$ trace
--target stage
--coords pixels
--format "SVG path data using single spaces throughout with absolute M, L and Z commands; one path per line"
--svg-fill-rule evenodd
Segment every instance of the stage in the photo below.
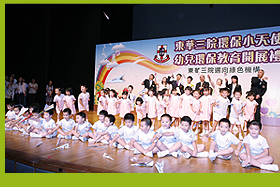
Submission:
M 168 173 L 273 173 L 269 171 L 259 169 L 254 167 L 242 168 L 238 158 L 234 154 L 230 160 L 224 160 L 217 158 L 213 163 L 207 158 L 193 158 L 187 159 L 181 156 L 177 158 L 170 156 L 159 158 L 155 155 L 151 158 L 141 155 L 133 155 L 133 151 L 122 149 L 111 148 L 107 145 L 99 143 L 93 147 L 89 147 L 87 142 L 84 143 L 80 141 L 68 140 L 62 139 L 59 145 L 69 143 L 70 149 L 51 150 L 56 147 L 57 139 L 33 138 L 27 136 L 23 136 L 19 131 L 5 131 L 5 159 L 6 157 L 5 167 L 6 173 L 13 173 L 15 172 L 22 173 L 26 172 L 31 173 L 47 172 L 64 173 L 156 173 L 158 172 L 155 166 L 151 167 L 144 167 L 130 166 L 134 162 L 129 161 L 131 157 L 137 157 L 141 161 L 148 161 L 152 160 L 156 162 L 160 162 L 164 161 L 163 173 Z M 270 154 L 274 159 L 274 163 L 280 165 L 280 140 L 279 136 L 280 132 L 280 126 L 263 126 L 262 134 L 267 140 L 270 147 Z M 89 122 L 93 123 L 99 119 L 95 112 L 89 111 Z M 115 160 L 112 160 L 102 157 L 105 152 Z M 210 139 L 205 144 L 208 152 L 210 144 Z M 120 126 L 120 118 L 118 116 L 115 125 Z M 156 120 L 155 130 L 159 129 L 159 122 Z M 44 143 L 36 148 L 36 146 L 39 141 Z M 196 143 L 203 143 L 199 137 Z M 54 118 L 56 121 L 56 114 L 54 114 Z

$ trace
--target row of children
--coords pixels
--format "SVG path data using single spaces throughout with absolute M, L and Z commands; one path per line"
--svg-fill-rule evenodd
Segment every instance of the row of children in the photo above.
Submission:
M 193 121 L 191 129 L 195 128 L 195 134 L 198 134 L 198 126 L 202 121 L 202 131 L 201 136 L 209 133 L 209 123 L 213 112 L 213 126 L 212 131 L 215 131 L 219 120 L 226 117 L 228 113 L 228 106 L 230 106 L 230 120 L 233 124 L 230 130 L 231 133 L 233 128 L 236 124 L 239 132 L 239 139 L 243 141 L 242 130 L 246 131 L 246 123 L 254 119 L 254 113 L 256 112 L 256 108 L 258 104 L 255 100 L 255 96 L 253 92 L 247 92 L 247 99 L 243 102 L 241 99 L 242 91 L 237 89 L 233 92 L 233 97 L 231 103 L 228 98 L 229 92 L 228 88 L 220 88 L 220 94 L 217 98 L 212 98 L 209 88 L 203 88 L 203 94 L 201 97 L 199 89 L 193 91 L 191 87 L 187 86 L 185 89 L 185 93 L 181 95 L 178 94 L 176 89 L 172 89 L 171 94 L 167 90 L 161 94 L 155 96 L 153 90 L 150 90 L 140 95 L 135 99 L 137 118 L 137 126 L 139 126 L 139 121 L 147 116 L 152 120 L 152 128 L 153 130 L 156 117 L 160 120 L 160 116 L 165 113 L 170 114 L 174 121 L 175 127 L 178 127 L 180 118 L 184 116 L 189 116 Z M 109 97 L 105 95 L 105 90 L 101 90 L 98 105 L 98 115 L 101 110 L 107 110 L 110 114 L 115 115 L 119 114 L 122 120 L 121 127 L 123 124 L 123 119 L 125 114 L 130 112 L 134 105 L 132 100 L 128 98 L 128 92 L 124 91 L 122 94 L 122 99 L 118 100 L 116 91 L 112 89 L 109 93 Z M 241 127 L 244 123 L 243 129 Z
M 40 115 L 36 106 L 32 106 L 29 112 L 32 112 L 32 118 L 29 118 L 28 122 L 24 124 L 16 123 L 12 120 L 6 124 L 6 129 L 12 128 L 20 130 L 26 135 L 33 137 L 40 137 L 53 138 L 58 133 L 57 137 L 75 140 L 80 140 L 84 142 L 88 140 L 90 145 L 96 142 L 101 142 L 119 148 L 124 148 L 129 150 L 133 150 L 135 154 L 141 153 L 152 158 L 154 153 L 160 158 L 170 154 L 176 158 L 181 155 L 186 158 L 195 157 L 208 157 L 212 162 L 218 157 L 224 159 L 230 159 L 233 153 L 238 156 L 242 163 L 242 167 L 246 167 L 252 165 L 266 170 L 279 171 L 279 166 L 273 163 L 273 159 L 269 154 L 269 147 L 265 138 L 259 134 L 262 128 L 262 123 L 255 121 L 247 123 L 249 134 L 244 138 L 243 143 L 239 140 L 229 131 L 231 124 L 228 119 L 223 118 L 217 123 L 221 129 L 201 137 L 203 141 L 208 141 L 209 136 L 213 138 L 210 146 L 209 153 L 205 151 L 205 145 L 196 143 L 197 136 L 191 129 L 192 119 L 186 115 L 181 118 L 179 128 L 171 127 L 172 121 L 172 117 L 168 114 L 161 115 L 161 126 L 156 132 L 151 129 L 152 123 L 151 119 L 146 117 L 141 120 L 140 129 L 133 125 L 135 119 L 133 114 L 129 113 L 125 114 L 124 119 L 125 125 L 119 129 L 114 125 L 115 121 L 115 117 L 104 110 L 100 111 L 99 116 L 99 121 L 95 122 L 93 126 L 86 120 L 86 114 L 82 112 L 76 113 L 76 122 L 70 118 L 71 110 L 67 108 L 63 110 L 63 119 L 56 124 L 52 118 L 53 109 L 43 113 L 44 119 L 40 119 Z M 20 112 L 20 106 L 15 106 L 14 111 L 18 116 Z M 235 151 L 232 147 L 232 144 L 238 145 Z M 244 147 L 241 151 L 242 143 Z

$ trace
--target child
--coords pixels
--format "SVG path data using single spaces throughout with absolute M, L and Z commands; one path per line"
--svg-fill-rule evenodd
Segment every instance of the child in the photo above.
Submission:
M 57 132 L 56 130 L 54 131 L 52 130 L 54 130 L 56 126 L 55 121 L 52 119 L 53 111 L 52 109 L 45 112 L 44 113 L 42 123 L 42 127 L 44 128 L 36 128 L 30 133 L 30 137 L 36 137 L 40 138 L 44 137 L 48 138 L 52 138 L 56 136 Z
M 158 92 L 157 99 L 158 99 L 157 106 L 157 110 L 158 120 L 160 120 L 162 115 L 165 114 L 165 108 L 167 105 L 166 106 L 164 99 L 163 101 L 163 96 L 162 92 L 160 95 Z
M 57 130 L 58 134 L 57 138 L 64 138 L 68 140 L 72 139 L 72 134 L 74 133 L 75 125 L 76 127 L 75 121 L 71 118 L 71 109 L 67 108 L 66 107 L 63 111 L 63 119 L 57 123 L 57 125 L 55 129 L 53 129 L 53 132 Z M 61 127 L 62 127 L 62 129 L 58 128 Z
M 42 123 L 43 119 L 41 117 L 39 113 L 39 108 L 35 107 L 37 108 L 33 108 L 32 112 L 32 116 L 28 121 L 27 125 L 23 125 L 23 127 L 25 131 L 22 133 L 25 135 L 30 135 L 30 133 L 34 131 L 36 129 L 40 129 L 42 130 L 43 128 Z
M 63 97 L 64 99 L 64 94 L 61 93 L 61 88 L 56 88 L 55 90 L 55 94 L 56 94 L 53 101 L 56 102 L 56 108 L 57 118 L 57 122 L 59 122 L 60 118 L 60 113 L 63 109 L 64 104 Z
M 108 110 L 107 109 L 108 102 L 107 99 L 105 95 L 105 89 L 102 89 L 100 92 L 100 96 L 98 101 L 97 114 L 98 116 L 100 112 L 100 111 L 104 110 Z
M 192 119 L 193 123 L 191 124 L 191 128 L 192 130 L 195 124 L 196 126 L 195 134 L 198 134 L 198 129 L 201 110 L 202 104 L 201 106 L 201 101 L 199 100 L 200 96 L 200 92 L 199 90 L 195 90 L 193 93 L 193 97 L 192 104 L 191 102 L 190 108 L 193 113 L 192 115 Z
M 72 95 L 72 88 L 67 88 L 66 90 L 66 94 L 63 99 L 64 101 L 64 109 L 67 108 L 69 108 L 71 111 L 71 117 L 73 118 L 76 113 L 75 102 L 76 100 L 74 95 Z
M 177 95 L 177 91 L 176 89 L 172 89 L 169 104 L 170 102 L 169 107 L 169 113 L 171 117 L 175 118 L 174 127 L 177 128 L 178 128 L 179 124 L 179 115 L 180 107 L 179 109 L 180 101 L 180 97 L 181 96 Z
M 141 121 L 146 115 L 146 106 L 142 98 L 141 97 L 137 97 L 136 100 L 136 105 L 137 121 L 137 126 L 139 129 L 139 125 Z
M 117 92 L 113 89 L 111 89 L 109 93 L 108 104 L 108 110 L 107 108 L 108 113 L 113 115 L 117 115 L 118 113 L 117 108 L 118 110 L 118 105 Z
M 191 87 L 189 88 L 194 89 L 194 85 L 191 83 L 193 79 L 193 77 L 192 76 L 188 76 L 187 78 L 187 82 L 186 87 Z
M 193 98 L 192 94 L 191 96 L 192 90 L 193 89 L 189 86 L 188 85 L 185 89 L 185 93 L 181 95 L 180 99 L 180 103 L 179 105 L 180 109 L 179 114 L 181 118 L 184 116 L 191 116 L 192 114 L 191 110 L 190 112 L 190 108 Z
M 240 159 L 242 163 L 242 167 L 246 167 L 250 165 L 252 165 L 258 167 L 262 169 L 274 171 L 279 171 L 279 169 L 278 165 L 274 164 L 272 164 L 274 160 L 273 157 L 269 156 L 269 147 L 267 141 L 264 137 L 259 134 L 260 133 L 262 128 L 262 124 L 260 122 L 256 121 L 251 121 L 248 125 L 249 134 L 244 138 L 243 142 L 244 146 L 240 154 Z
M 233 151 L 237 157 L 241 148 L 242 142 L 239 141 L 232 133 L 228 131 L 231 125 L 229 120 L 226 118 L 222 118 L 219 122 L 219 124 L 220 130 L 213 132 L 208 135 L 204 135 L 203 140 L 204 141 L 208 140 L 206 138 L 210 137 L 214 138 L 210 145 L 209 158 L 212 162 L 213 161 L 218 157 L 224 159 L 230 159 L 232 155 Z M 235 151 L 234 150 L 231 146 L 233 144 L 238 145 Z
M 128 88 L 128 98 L 132 103 L 131 111 L 134 111 L 134 105 L 133 105 L 135 101 L 136 97 L 133 92 L 132 92 L 134 88 L 133 85 L 129 85 Z
M 255 94 L 256 93 L 248 91 L 250 92 L 247 92 L 247 94 L 246 98 L 247 98 L 244 103 L 244 114 L 243 112 L 244 118 L 244 129 L 245 127 L 244 131 L 247 131 L 247 129 L 246 129 L 248 121 L 250 121 L 254 120 L 254 115 L 256 111 L 258 104 L 255 99 Z
M 86 142 L 90 136 L 90 138 L 94 138 L 94 134 L 93 133 L 90 129 L 92 128 L 92 126 L 88 121 L 84 121 L 86 120 L 86 114 L 84 112 L 80 112 L 76 114 L 76 126 L 74 131 L 73 134 L 72 140 L 81 140 L 82 142 Z
M 15 105 L 14 107 L 14 111 L 13 109 L 15 116 L 13 120 L 11 120 L 5 124 L 5 129 L 8 130 L 19 130 L 20 128 L 20 120 L 23 119 L 22 116 L 19 116 L 20 112 L 22 108 L 22 106 L 20 105 Z
M 210 75 L 208 75 L 208 77 L 209 81 L 214 89 L 214 91 L 213 96 L 212 94 L 213 99 L 217 99 L 219 95 L 220 89 L 222 86 L 222 82 L 224 81 L 220 78 L 219 77 L 216 81 L 216 84 L 212 81 Z
M 192 121 L 190 117 L 186 116 L 185 116 L 181 118 L 181 122 L 180 127 L 179 129 L 175 131 L 175 136 L 177 140 L 177 141 L 181 143 L 180 151 L 183 155 L 186 158 L 190 158 L 191 156 L 196 157 L 208 157 L 208 152 L 201 152 L 205 149 L 205 145 L 203 144 L 196 144 L 195 139 L 196 141 L 196 136 L 192 130 L 190 128 Z
M 6 116 L 5 120 L 5 124 L 10 121 L 15 119 L 16 115 L 15 116 L 14 108 L 15 104 L 12 102 L 6 105 L 8 110 L 8 111 L 5 116 Z
M 121 119 L 121 123 L 120 127 L 124 126 L 123 125 L 124 118 L 125 114 L 130 113 L 132 105 L 134 105 L 130 102 L 132 101 L 127 98 L 128 94 L 128 92 L 127 91 L 123 91 L 122 95 L 122 99 L 120 101 L 119 99 L 120 112 L 119 116 Z
M 124 117 L 125 126 L 124 126 L 120 129 L 119 129 L 117 134 L 110 142 L 110 147 L 112 146 L 114 142 L 118 142 L 119 143 L 117 147 L 120 148 L 125 148 L 129 150 L 133 147 L 131 139 L 132 140 L 135 134 L 139 129 L 139 128 L 133 125 L 135 119 L 133 114 L 129 113 L 127 113 Z
M 171 127 L 172 117 L 168 114 L 163 114 L 161 117 L 161 127 L 158 129 L 156 135 L 155 133 L 154 139 L 158 139 L 156 146 L 158 150 L 157 154 L 159 158 L 163 157 L 169 154 L 170 154 L 174 157 L 177 158 L 177 149 L 178 151 L 181 146 L 181 143 L 176 141 L 176 139 L 174 135 L 175 129 L 174 127 Z
M 241 99 L 240 99 L 242 92 L 238 90 L 235 90 L 234 93 L 234 98 L 232 99 L 231 106 L 230 116 L 229 120 L 231 121 L 232 125 L 230 129 L 230 133 L 236 124 L 237 127 L 239 132 L 239 139 L 242 140 L 243 140 L 242 133 L 241 125 L 242 121 L 242 116 L 243 108 L 243 103 Z
M 108 114 L 109 113 L 105 110 L 101 110 L 99 113 L 99 120 L 95 122 L 92 128 L 93 128 L 93 132 L 95 136 L 95 137 L 99 134 L 97 133 L 104 132 L 106 130 L 106 126 L 105 128 L 104 123 L 105 118 Z
M 141 120 L 140 126 L 140 130 L 138 130 L 131 141 L 132 141 L 131 145 L 135 148 L 134 153 L 135 154 L 141 153 L 147 156 L 152 157 L 153 157 L 153 151 L 156 145 L 156 142 L 151 142 L 155 134 L 156 133 L 152 130 L 151 129 L 152 123 L 151 119 L 146 117 Z
M 213 115 L 213 119 L 214 121 L 212 131 L 215 131 L 216 129 L 216 127 L 220 119 L 221 120 L 222 118 L 226 118 L 227 114 L 228 104 L 229 106 L 230 102 L 228 98 L 229 90 L 226 88 L 221 88 L 220 91 L 220 96 L 218 96 L 218 98 L 214 100 Z
M 81 92 L 78 97 L 78 106 L 79 112 L 84 112 L 86 116 L 86 121 L 88 121 L 88 118 L 87 111 L 89 111 L 89 105 L 90 95 L 88 91 L 87 93 L 87 89 L 86 85 L 81 85 Z
M 104 121 L 105 131 L 101 132 L 98 133 L 98 135 L 93 137 L 93 140 L 89 141 L 91 143 L 88 145 L 92 145 L 96 142 L 103 139 L 102 143 L 104 143 L 109 144 L 114 137 L 117 133 L 118 129 L 117 126 L 114 125 L 115 121 L 115 119 L 114 115 L 108 114 L 109 115 L 105 116 Z
M 202 133 L 199 135 L 202 136 L 209 133 L 209 123 L 212 112 L 212 97 L 213 96 L 209 95 L 209 88 L 203 88 L 203 96 L 199 99 L 201 102 L 201 106 L 200 119 L 202 122 Z
M 154 129 L 155 119 L 157 116 L 157 104 L 158 100 L 157 99 L 154 95 L 154 92 L 151 88 L 148 92 L 149 96 L 147 102 L 147 111 L 146 111 L 148 115 L 149 118 L 151 119 L 152 123 L 151 129 L 153 130 Z

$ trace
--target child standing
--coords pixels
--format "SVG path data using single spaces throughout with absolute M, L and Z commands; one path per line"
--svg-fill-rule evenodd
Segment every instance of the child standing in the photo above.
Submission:
M 105 142 L 103 141 L 101 142 L 104 143 L 109 144 L 112 139 L 116 135 L 118 130 L 117 126 L 114 125 L 115 121 L 115 117 L 113 115 L 109 114 L 106 117 L 105 115 L 104 122 L 105 130 L 101 132 L 98 133 L 97 136 L 94 136 L 93 140 L 89 141 L 90 143 L 90 145 L 92 145 L 96 142 L 101 141 L 99 140 L 105 140 Z
M 227 114 L 228 104 L 229 106 L 230 102 L 228 98 L 229 90 L 226 88 L 221 88 L 220 91 L 220 96 L 218 96 L 218 98 L 214 100 L 213 115 L 213 122 L 214 120 L 212 131 L 215 131 L 218 123 L 222 118 L 226 118 Z
M 175 134 L 174 136 L 175 128 L 173 127 L 171 127 L 172 117 L 168 114 L 163 114 L 161 117 L 161 126 L 157 131 L 157 132 L 154 137 L 154 139 L 158 139 L 156 146 L 158 150 L 157 154 L 159 158 L 163 157 L 169 154 L 170 154 L 174 157 L 177 158 L 177 149 L 178 151 L 181 146 L 181 143 L 176 141 Z
M 180 128 L 175 131 L 175 136 L 177 140 L 177 141 L 181 143 L 180 151 L 183 155 L 186 158 L 190 158 L 191 156 L 196 157 L 208 157 L 208 152 L 201 152 L 205 149 L 205 145 L 203 144 L 196 144 L 195 140 L 197 139 L 195 134 L 194 133 L 190 128 L 192 121 L 190 117 L 189 116 L 185 116 L 181 118 L 181 123 Z
M 252 92 L 247 92 L 247 94 L 246 98 L 247 98 L 244 103 L 244 129 L 245 127 L 244 131 L 247 131 L 246 126 L 247 128 L 247 123 L 250 121 L 254 120 L 254 115 L 256 111 L 258 104 L 255 99 L 255 94 Z
M 177 128 L 178 128 L 179 124 L 179 115 L 180 107 L 179 109 L 180 103 L 180 97 L 177 93 L 177 90 L 176 89 L 172 89 L 169 104 L 170 102 L 169 107 L 169 113 L 171 117 L 175 118 L 174 127 Z
M 60 113 L 63 109 L 64 103 L 63 97 L 64 99 L 64 94 L 61 93 L 61 88 L 56 88 L 55 90 L 55 94 L 56 94 L 53 101 L 56 102 L 56 108 L 57 118 L 57 122 L 59 122 L 60 118 Z
M 133 92 L 134 87 L 132 86 L 134 85 L 129 85 L 128 88 L 128 99 L 132 102 L 131 111 L 134 111 L 134 105 L 136 97 Z
M 140 130 L 137 131 L 134 137 L 131 141 L 132 141 L 132 146 L 135 148 L 134 153 L 135 154 L 141 153 L 147 156 L 152 157 L 153 157 L 153 151 L 156 145 L 156 142 L 151 142 L 155 134 L 155 133 L 152 129 L 151 131 L 152 122 L 150 118 L 143 118 L 141 121 L 140 126 Z
M 72 88 L 67 88 L 66 90 L 66 94 L 63 99 L 64 101 L 64 109 L 67 108 L 69 108 L 71 111 L 71 117 L 75 117 L 74 116 L 76 113 L 75 102 L 76 100 L 74 95 L 72 95 Z
M 148 91 L 149 96 L 147 102 L 147 111 L 146 111 L 148 115 L 149 119 L 150 118 L 152 122 L 152 124 L 151 128 L 153 131 L 155 123 L 155 119 L 157 116 L 157 104 L 158 100 L 157 99 L 155 95 L 154 97 L 154 91 L 152 89 Z
M 108 107 L 107 111 L 109 114 L 116 115 L 118 114 L 118 105 L 117 92 L 113 89 L 111 89 L 109 93 L 108 103 Z
M 226 118 L 222 118 L 219 122 L 219 124 L 220 130 L 213 132 L 208 135 L 203 136 L 203 141 L 207 141 L 207 137 L 211 137 L 215 140 L 211 141 L 209 154 L 209 158 L 212 162 L 213 161 L 218 157 L 224 159 L 230 159 L 232 155 L 233 151 L 237 157 L 242 145 L 242 144 L 230 131 L 229 133 L 229 129 L 231 125 L 229 120 Z M 234 150 L 231 146 L 233 144 L 238 145 L 235 151 Z
M 193 98 L 192 102 L 190 106 L 191 110 L 194 113 L 190 116 L 192 116 L 192 119 L 193 123 L 191 125 L 191 129 L 193 129 L 194 125 L 196 125 L 195 128 L 196 129 L 194 133 L 197 134 L 198 134 L 198 128 L 200 119 L 201 107 L 202 107 L 201 102 L 199 99 L 200 97 L 200 92 L 199 90 L 195 90 L 193 93 Z
M 125 126 L 121 127 L 118 131 L 117 135 L 110 141 L 110 147 L 112 146 L 114 142 L 118 142 L 119 143 L 117 147 L 118 148 L 125 148 L 129 150 L 133 147 L 131 139 L 132 140 L 135 134 L 139 129 L 139 128 L 133 125 L 135 119 L 133 114 L 129 113 L 127 113 L 124 117 Z
M 76 114 L 76 125 L 74 132 L 72 134 L 75 136 L 72 136 L 72 140 L 81 140 L 83 142 L 87 141 L 89 137 L 92 138 L 94 138 L 94 135 L 90 129 L 92 128 L 92 125 L 87 121 L 85 121 L 86 117 L 86 114 L 84 112 L 80 112 Z
M 130 99 L 129 101 L 128 97 L 127 99 L 128 93 L 127 91 L 123 91 L 122 96 L 122 98 L 123 99 L 119 100 L 120 105 L 119 103 L 120 107 L 120 112 L 119 116 L 121 119 L 121 123 L 120 127 L 124 126 L 123 125 L 124 119 L 125 114 L 130 113 L 132 105 L 133 105 L 131 101 Z
M 102 89 L 100 92 L 100 96 L 98 101 L 97 114 L 98 115 L 101 113 L 99 112 L 103 110 L 107 110 L 107 108 L 108 103 L 107 99 L 105 95 L 105 89 Z
M 234 93 L 234 98 L 232 99 L 231 106 L 230 117 L 229 119 L 232 124 L 231 128 L 230 129 L 230 133 L 236 124 L 237 127 L 239 132 L 239 139 L 242 140 L 243 140 L 242 133 L 241 125 L 243 121 L 242 120 L 242 114 L 244 106 L 244 105 L 241 99 L 240 100 L 241 95 L 241 91 L 237 90 L 235 90 Z
M 75 121 L 71 118 L 71 109 L 67 108 L 66 107 L 63 111 L 63 118 L 62 120 L 58 122 L 56 127 L 53 131 L 53 132 L 57 130 L 58 132 L 57 138 L 64 138 L 68 140 L 72 139 L 72 134 L 74 133 L 75 125 L 76 127 Z M 61 127 L 62 127 L 62 129 L 58 128 Z
M 181 118 L 184 116 L 192 116 L 192 111 L 191 113 L 190 108 L 193 98 L 192 94 L 191 96 L 192 88 L 189 86 L 188 85 L 185 89 L 185 93 L 181 95 L 180 102 L 180 106 L 179 104 L 180 109 L 179 113 Z
M 157 105 L 157 110 L 158 120 L 160 120 L 162 115 L 165 114 L 165 107 L 168 105 L 166 105 L 164 100 L 163 99 L 163 94 L 158 94 L 157 96 L 158 100 Z
M 144 103 L 142 98 L 141 97 L 137 97 L 136 100 L 136 105 L 137 121 L 137 126 L 139 129 L 139 125 L 141 121 L 146 115 L 146 107 L 145 103 Z
M 89 105 L 90 95 L 88 91 L 87 93 L 87 89 L 86 85 L 81 85 L 81 92 L 78 97 L 78 106 L 79 112 L 84 112 L 86 116 L 86 121 L 88 121 L 88 118 L 87 111 L 89 111 Z
M 260 133 L 262 128 L 262 124 L 260 122 L 256 121 L 251 121 L 248 125 L 249 134 L 244 138 L 243 142 L 244 146 L 240 154 L 240 158 L 242 162 L 242 167 L 246 167 L 250 165 L 252 165 L 258 167 L 262 169 L 274 171 L 279 171 L 279 169 L 278 165 L 274 164 L 272 164 L 274 160 L 273 157 L 269 156 L 269 147 L 267 141 L 264 137 L 259 134 Z
M 212 97 L 213 96 L 209 95 L 209 88 L 203 88 L 203 93 L 204 95 L 199 99 L 201 102 L 201 108 L 200 119 L 202 122 L 202 130 L 203 130 L 200 136 L 202 136 L 209 133 L 209 123 L 212 112 Z

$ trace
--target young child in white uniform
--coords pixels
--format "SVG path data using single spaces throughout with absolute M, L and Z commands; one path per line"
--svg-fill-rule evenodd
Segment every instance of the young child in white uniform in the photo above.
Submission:
M 57 119 L 57 123 L 60 119 L 60 113 L 63 109 L 64 105 L 64 101 L 63 99 L 65 95 L 61 93 L 61 88 L 56 88 L 55 90 L 55 94 L 56 94 L 53 101 L 56 102 L 56 107 Z
M 249 130 L 249 134 L 244 138 L 243 142 L 244 146 L 241 152 L 240 153 L 240 159 L 242 163 L 242 167 L 246 167 L 250 165 L 258 167 L 262 169 L 274 171 L 279 171 L 279 169 L 278 165 L 274 164 L 272 164 L 274 160 L 269 154 L 269 146 L 266 139 L 262 136 L 258 133 L 260 133 L 262 128 L 262 124 L 260 122 L 256 121 L 250 121 L 252 122 L 248 123 L 247 129 Z
M 81 85 L 81 92 L 78 97 L 78 106 L 79 112 L 84 112 L 86 115 L 86 121 L 88 121 L 88 118 L 87 111 L 89 111 L 89 105 L 90 95 L 88 91 L 87 93 L 87 89 L 86 85 Z
M 157 99 L 155 95 L 154 97 L 154 92 L 153 90 L 149 90 L 148 95 L 149 93 L 149 96 L 147 102 L 147 111 L 146 111 L 148 115 L 148 117 L 152 120 L 152 124 L 151 128 L 152 130 L 154 129 L 155 119 L 157 116 L 157 104 L 158 100 Z
M 237 127 L 239 132 L 239 139 L 242 140 L 243 140 L 241 124 L 243 123 L 243 119 L 242 114 L 244 106 L 243 102 L 240 97 L 241 97 L 241 91 L 237 90 L 235 91 L 234 92 L 234 98 L 232 99 L 231 106 L 230 117 L 229 119 L 232 125 L 230 129 L 230 133 L 236 124 Z
M 128 93 L 127 91 L 123 91 L 122 95 L 122 99 L 119 100 L 120 112 L 119 116 L 121 119 L 121 123 L 120 127 L 124 126 L 123 125 L 124 119 L 125 114 L 130 113 L 131 109 L 131 108 L 133 104 L 127 97 L 128 97 Z
M 105 110 L 107 111 L 107 107 L 108 103 L 107 99 L 105 95 L 105 89 L 102 89 L 100 92 L 100 96 L 98 101 L 97 114 L 98 116 L 100 112 L 100 111 Z
M 177 141 L 181 143 L 180 152 L 185 158 L 190 158 L 191 156 L 196 157 L 208 157 L 208 152 L 201 152 L 205 149 L 205 145 L 203 144 L 196 144 L 195 139 L 196 141 L 197 137 L 193 131 L 190 128 L 192 121 L 190 117 L 186 116 L 185 116 L 181 118 L 181 121 L 180 128 L 175 131 L 175 136 L 177 140 Z
M 224 159 L 230 159 L 232 155 L 233 151 L 237 157 L 239 153 L 242 145 L 242 144 L 232 133 L 228 131 L 231 125 L 229 120 L 226 118 L 222 118 L 219 122 L 218 124 L 220 128 L 220 130 L 215 131 L 211 133 L 208 135 L 204 135 L 203 140 L 203 141 L 207 141 L 208 137 L 212 137 L 214 139 L 211 143 L 210 145 L 209 158 L 212 162 L 213 161 L 218 157 Z M 234 150 L 231 146 L 233 144 L 238 145 L 235 151 Z
M 85 121 L 86 117 L 86 114 L 84 112 L 80 112 L 76 114 L 76 125 L 75 130 L 73 134 L 75 136 L 72 136 L 72 140 L 82 140 L 80 141 L 85 142 L 89 139 L 87 138 L 94 138 L 94 135 L 92 131 L 90 130 L 92 127 L 91 123 L 90 123 L 87 121 Z
M 171 127 L 172 117 L 168 114 L 163 114 L 161 117 L 161 126 L 157 131 L 157 132 L 154 137 L 154 139 L 158 139 L 156 146 L 158 150 L 157 154 L 159 158 L 163 157 L 169 154 L 170 154 L 174 157 L 177 158 L 177 149 L 178 151 L 181 146 L 181 143 L 176 140 L 174 132 L 175 132 L 175 127 Z
M 63 109 L 67 108 L 71 109 L 71 117 L 75 117 L 74 116 L 76 113 L 75 103 L 76 99 L 74 95 L 72 95 L 72 90 L 71 88 L 67 88 L 66 90 L 66 94 L 63 99 L 64 101 L 64 107 Z
M 15 116 L 14 108 L 15 104 L 14 103 L 10 103 L 6 105 L 8 110 L 5 116 L 6 116 L 5 120 L 5 124 L 6 123 L 10 121 L 15 119 L 16 115 Z
M 201 104 L 201 108 L 200 119 L 202 122 L 202 133 L 199 135 L 202 136 L 209 133 L 209 124 L 212 112 L 212 104 L 213 102 L 212 97 L 213 96 L 209 95 L 209 88 L 203 88 L 203 93 L 204 95 L 200 97 Z
M 134 116 L 132 113 L 127 113 L 124 117 L 125 126 L 121 127 L 118 131 L 117 135 L 110 141 L 110 146 L 112 146 L 114 142 L 118 142 L 118 144 L 117 148 L 125 148 L 129 150 L 133 147 L 131 139 L 132 140 L 135 134 L 139 129 L 138 127 L 133 125 L 135 117 Z
M 141 121 L 145 116 L 146 118 L 146 105 L 141 97 L 137 97 L 136 100 L 136 105 L 137 121 L 137 126 L 139 129 L 139 125 Z
M 68 140 L 72 139 L 72 135 L 73 135 L 76 124 L 75 121 L 71 118 L 71 109 L 69 108 L 65 108 L 63 111 L 63 118 L 62 120 L 58 122 L 56 127 L 53 131 L 57 130 L 58 132 L 57 138 L 64 138 Z M 59 128 L 60 126 L 61 128 L 61 129 Z
M 134 137 L 131 141 L 132 141 L 132 146 L 135 148 L 134 153 L 135 154 L 141 153 L 147 156 L 152 157 L 153 157 L 153 151 L 156 145 L 156 142 L 151 142 L 155 134 L 155 132 L 154 131 L 150 129 L 152 125 L 152 123 L 151 119 L 146 117 L 141 120 L 140 126 L 140 130 L 137 131 Z

